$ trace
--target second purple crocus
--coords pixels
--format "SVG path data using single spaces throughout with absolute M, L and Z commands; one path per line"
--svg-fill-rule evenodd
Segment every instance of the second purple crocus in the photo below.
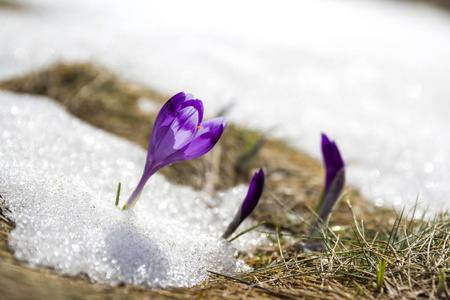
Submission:
M 261 168 L 258 172 L 255 173 L 250 184 L 248 192 L 241 206 L 235 216 L 233 220 L 229 225 L 222 237 L 226 239 L 235 231 L 245 218 L 249 216 L 254 209 L 258 203 L 263 191 L 264 185 L 264 173 Z
M 132 209 L 139 198 L 146 183 L 151 176 L 160 169 L 174 162 L 193 159 L 203 155 L 210 151 L 218 141 L 222 134 L 227 124 L 223 118 L 219 117 L 203 122 L 203 105 L 201 100 L 195 99 L 192 95 L 181 92 L 169 99 L 161 109 L 156 118 L 149 143 L 146 162 L 143 174 L 136 188 L 130 197 L 123 209 Z
M 325 185 L 321 199 L 317 210 L 319 218 L 319 223 L 327 222 L 332 209 L 339 198 L 345 184 L 345 166 L 339 151 L 334 141 L 329 140 L 325 134 L 322 134 L 322 151 L 324 163 L 326 171 L 325 181 Z M 313 232 L 317 226 L 317 222 L 311 229 Z

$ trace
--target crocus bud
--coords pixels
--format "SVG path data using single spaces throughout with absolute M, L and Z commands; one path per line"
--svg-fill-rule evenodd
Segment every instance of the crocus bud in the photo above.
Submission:
M 336 203 L 343 189 L 345 182 L 345 168 L 344 163 L 337 147 L 334 141 L 330 141 L 326 135 L 322 133 L 322 151 L 325 168 L 326 169 L 325 184 L 321 199 L 317 209 L 319 219 L 311 229 L 311 233 L 314 231 L 318 224 L 326 223 L 333 207 Z
M 226 239 L 236 230 L 243 220 L 249 216 L 254 209 L 258 203 L 263 191 L 264 185 L 264 173 L 261 168 L 258 172 L 255 173 L 251 182 L 249 188 L 248 192 L 241 206 L 237 212 L 233 220 L 229 225 L 222 237 Z

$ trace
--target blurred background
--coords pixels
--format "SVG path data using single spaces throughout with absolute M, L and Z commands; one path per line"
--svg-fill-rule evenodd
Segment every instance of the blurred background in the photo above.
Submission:
M 414 203 L 419 194 L 422 207 L 434 210 L 448 207 L 446 199 L 449 193 L 450 165 L 449 97 L 450 93 L 450 26 L 449 1 L 326 0 L 306 1 L 230 1 L 224 2 L 198 1 L 132 1 L 82 0 L 76 1 L 38 0 L 4 1 L 0 4 L 0 81 L 41 69 L 58 62 L 88 62 L 108 68 L 119 75 L 121 79 L 142 84 L 169 95 L 181 91 L 190 92 L 204 101 L 207 114 L 213 115 L 228 105 L 234 105 L 227 119 L 240 125 L 263 131 L 274 137 L 285 139 L 295 147 L 315 158 L 320 158 L 320 133 L 325 132 L 337 142 L 347 163 L 349 183 L 361 189 L 363 194 L 380 206 L 400 208 Z

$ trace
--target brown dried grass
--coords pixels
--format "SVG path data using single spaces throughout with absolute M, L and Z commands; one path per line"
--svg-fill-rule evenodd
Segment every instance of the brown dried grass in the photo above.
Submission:
M 412 231 L 407 222 L 389 210 L 378 208 L 361 197 L 357 191 L 350 189 L 345 198 L 353 202 L 352 210 L 343 200 L 336 208 L 330 222 L 330 228 L 339 228 L 335 233 L 327 232 L 325 241 L 329 251 L 307 254 L 301 252 L 309 228 L 299 218 L 311 223 L 314 218 L 312 212 L 319 198 L 323 183 L 323 170 L 321 164 L 290 147 L 285 142 L 273 139 L 264 134 L 230 124 L 215 149 L 203 157 L 195 160 L 177 163 L 160 171 L 171 181 L 204 190 L 213 195 L 220 190 L 249 181 L 254 171 L 263 166 L 266 174 L 266 189 L 259 205 L 253 214 L 253 218 L 264 221 L 275 229 L 272 233 L 275 245 L 256 249 L 256 255 L 242 255 L 256 271 L 230 277 L 212 273 L 209 280 L 193 288 L 158 290 L 132 286 L 108 287 L 92 284 L 84 276 L 72 277 L 62 276 L 49 269 L 30 269 L 13 258 L 7 244 L 7 237 L 14 225 L 4 218 L 0 220 L 0 292 L 9 299 L 38 298 L 125 298 L 187 299 L 192 298 L 222 299 L 263 298 L 309 299 L 362 298 L 397 298 L 438 297 L 439 271 L 448 267 L 448 217 L 433 223 L 417 222 L 415 226 L 421 231 Z M 142 112 L 137 102 L 142 97 L 160 105 L 170 97 L 134 84 L 120 81 L 112 72 L 89 64 L 57 64 L 45 70 L 0 83 L 0 88 L 16 92 L 45 95 L 61 103 L 70 113 L 98 127 L 123 137 L 146 147 L 155 115 Z M 385 283 L 381 289 L 374 288 L 373 283 L 376 278 L 377 261 L 386 260 Z M 285 235 L 296 235 L 295 242 L 283 243 Z M 259 151 L 251 151 L 259 142 L 262 146 Z M 440 289 L 439 295 L 448 296 L 446 289 Z M 395 237 L 390 232 L 393 225 L 397 229 Z M 274 217 L 279 225 L 273 224 Z M 358 219 L 364 220 L 363 226 Z

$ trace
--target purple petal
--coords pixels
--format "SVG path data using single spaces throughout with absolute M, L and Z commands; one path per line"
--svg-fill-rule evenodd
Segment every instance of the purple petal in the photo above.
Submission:
M 148 149 L 148 155 L 151 156 L 156 152 L 161 150 L 160 146 L 167 150 L 167 148 L 173 140 L 172 149 L 179 149 L 183 147 L 192 140 L 197 127 L 200 122 L 203 115 L 203 103 L 199 100 L 186 100 L 193 95 L 188 94 L 186 97 L 180 92 L 177 97 L 172 97 L 163 107 L 161 111 L 158 115 L 157 120 L 154 125 Z M 172 140 L 172 136 L 169 132 L 171 129 L 174 133 L 175 139 Z M 167 153 L 166 157 L 170 155 L 172 153 Z M 171 105 L 167 105 L 170 101 Z M 170 138 L 166 138 L 168 134 Z
M 252 180 L 246 197 L 242 205 L 241 216 L 241 221 L 243 221 L 254 209 L 258 203 L 263 191 L 264 183 L 264 173 L 261 167 L 259 172 L 255 173 Z
M 163 106 L 157 116 L 155 120 L 152 132 L 152 136 L 160 127 L 170 125 L 178 113 L 182 106 L 186 101 L 186 96 L 182 91 L 169 99 Z
M 322 150 L 325 167 L 326 171 L 325 194 L 328 192 L 329 187 L 339 171 L 344 167 L 344 163 L 342 159 L 338 149 L 334 141 L 330 141 L 326 135 L 322 133 Z
M 205 154 L 213 148 L 220 138 L 226 126 L 226 122 L 223 118 L 219 117 L 214 119 L 209 120 L 201 124 L 201 128 L 197 130 L 193 140 L 183 148 L 178 150 L 174 152 L 169 156 L 165 158 L 165 165 L 171 164 L 178 161 L 188 160 L 196 158 L 201 156 Z
M 201 123 L 203 118 L 203 114 L 204 110 L 202 101 L 197 99 L 188 99 L 179 107 L 182 109 L 186 107 L 191 106 L 195 108 L 198 112 L 199 116 L 199 120 L 197 125 Z M 189 93 L 188 95 L 190 95 Z
M 154 153 L 150 154 L 150 152 L 147 157 L 147 162 L 151 163 L 153 168 L 157 167 L 159 169 L 176 161 L 183 160 L 184 155 L 183 150 L 177 149 L 174 148 L 175 142 L 175 132 L 171 129 L 169 129 L 164 137 L 158 146 Z M 179 159 L 174 160 L 170 157 L 172 157 L 177 154 L 179 158 L 181 153 L 182 157 Z
M 334 206 L 339 198 L 345 184 L 345 170 L 343 167 L 336 175 L 331 183 L 327 192 L 323 194 L 322 204 L 318 213 L 321 220 L 326 221 Z
M 154 153 L 159 144 L 161 140 L 166 134 L 170 127 L 170 126 L 181 108 L 181 106 L 186 100 L 186 96 L 182 91 L 169 99 L 163 106 L 157 116 L 153 126 L 152 132 L 149 143 L 148 149 L 148 153 Z
M 157 147 L 152 152 L 148 151 L 148 159 L 153 159 L 155 163 L 164 161 L 174 153 L 186 146 L 191 142 L 197 132 L 198 120 L 198 111 L 195 106 L 187 106 L 179 111 L 177 117 L 175 118 L 170 126 L 169 130 L 165 131 L 165 135 L 160 140 Z M 192 103 L 196 105 L 196 102 Z
M 197 110 L 194 107 L 190 106 L 180 110 L 179 115 L 174 121 L 170 129 L 173 130 L 175 139 L 172 148 L 177 150 L 184 147 L 186 145 L 191 142 L 195 135 L 197 131 L 197 127 L 199 123 L 198 120 L 199 115 Z
M 180 117 L 180 120 L 185 122 L 181 127 L 178 123 L 172 127 L 174 130 L 169 130 L 152 156 L 153 161 L 158 162 L 158 169 L 178 161 L 194 159 L 210 151 L 217 142 L 222 134 L 226 125 L 226 121 L 220 117 L 210 120 L 200 124 L 201 129 L 197 129 L 195 121 L 191 121 L 185 117 Z M 174 120 L 175 124 L 179 120 Z M 187 111 L 182 113 L 188 114 Z M 187 110 L 190 108 L 184 108 Z M 193 118 L 196 116 L 190 116 Z
M 167 101 L 161 109 L 156 118 L 149 143 L 146 162 L 141 180 L 125 206 L 126 209 L 132 208 L 138 199 L 147 180 L 156 172 L 163 167 L 175 162 L 195 158 L 208 152 L 217 142 L 224 130 L 226 123 L 222 118 L 218 118 L 202 123 L 204 109 L 201 100 L 194 99 L 193 95 L 181 92 L 175 95 Z
M 345 166 L 338 149 L 334 141 L 330 141 L 326 135 L 322 133 L 322 152 L 324 160 L 325 170 L 326 168 L 325 185 L 324 189 L 318 208 L 318 212 L 319 220 L 314 223 L 310 230 L 310 234 L 313 234 L 319 223 L 327 222 L 332 209 L 338 200 L 345 184 Z
M 192 100 L 196 98 L 192 95 L 194 94 L 188 93 L 185 94 L 186 100 Z
M 218 117 L 207 121 L 200 124 L 200 128 L 196 133 L 193 139 L 188 146 L 184 151 L 184 154 L 187 160 L 191 159 L 196 158 L 205 154 L 213 148 L 220 138 L 227 124 L 227 123 L 222 117 Z
M 240 208 L 232 221 L 225 232 L 222 237 L 226 239 L 234 232 L 245 218 L 249 216 L 254 209 L 258 203 L 263 191 L 264 185 L 264 173 L 261 168 L 260 171 L 255 173 L 251 182 L 249 188 L 248 192 Z

